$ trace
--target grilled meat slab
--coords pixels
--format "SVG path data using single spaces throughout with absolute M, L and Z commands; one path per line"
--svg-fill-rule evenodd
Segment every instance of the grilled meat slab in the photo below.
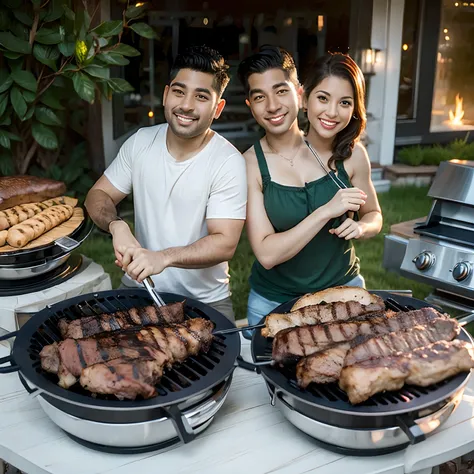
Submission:
M 379 297 L 370 293 L 366 290 L 359 287 L 339 286 L 337 287 L 330 288 L 314 293 L 309 293 L 299 298 L 293 306 L 291 311 L 294 311 L 303 307 L 317 304 L 326 303 L 343 302 L 356 301 L 363 305 L 378 304 Z
M 127 329 L 139 326 L 175 324 L 182 323 L 184 319 L 184 302 L 177 302 L 158 308 L 155 306 L 148 306 L 140 308 L 133 308 L 108 314 L 103 314 L 95 316 L 85 317 L 71 321 L 66 319 L 61 319 L 58 324 L 63 339 L 69 338 L 78 339 L 84 338 L 96 335 L 101 333 Z
M 343 343 L 323 351 L 315 353 L 300 360 L 296 368 L 296 375 L 298 384 L 301 388 L 305 388 L 311 383 L 330 383 L 339 379 L 342 368 L 365 360 L 387 356 L 400 352 L 408 352 L 416 348 L 425 346 L 438 341 L 451 341 L 460 333 L 459 323 L 453 319 L 438 318 L 433 320 L 429 326 L 416 326 L 397 333 L 392 332 L 384 335 L 367 339 L 363 337 L 354 339 L 348 343 Z
M 162 365 L 169 365 L 182 361 L 189 356 L 198 354 L 200 351 L 207 352 L 212 344 L 212 331 L 214 326 L 212 322 L 202 318 L 195 318 L 186 321 L 182 324 L 168 327 L 147 327 L 136 331 L 124 332 L 110 337 L 94 337 L 83 339 L 69 339 L 44 347 L 40 354 L 42 368 L 49 372 L 58 374 L 60 387 L 67 388 L 73 385 L 86 367 L 119 358 L 134 359 L 150 358 L 158 362 Z
M 362 315 L 368 313 L 385 310 L 385 305 L 383 299 L 375 296 L 374 302 L 368 305 L 364 305 L 355 301 L 327 303 L 328 304 L 317 304 L 303 307 L 297 310 L 282 314 L 276 313 L 272 313 L 267 316 L 265 321 L 266 327 L 262 329 L 261 334 L 265 337 L 273 337 L 280 331 L 292 327 L 319 324 L 340 321 L 345 321 Z
M 155 386 L 161 378 L 163 373 L 163 366 L 158 361 L 151 359 L 130 360 L 125 358 L 120 358 L 104 363 L 94 365 L 83 370 L 80 378 L 80 382 L 83 387 L 93 393 L 108 394 L 112 394 L 121 400 L 124 399 L 134 399 L 139 395 L 146 399 L 157 395 Z
M 375 336 L 400 331 L 420 324 L 425 325 L 434 319 L 440 317 L 446 317 L 432 308 L 424 308 L 419 310 L 389 314 L 385 313 L 388 317 L 373 317 L 362 320 L 348 322 L 290 328 L 279 332 L 274 338 L 272 354 L 274 361 L 281 364 L 299 360 L 301 358 L 326 349 L 335 344 L 352 341 L 359 336 Z
M 356 404 L 363 402 L 375 394 L 383 391 L 400 389 L 405 383 L 422 386 L 426 386 L 436 383 L 461 372 L 468 371 L 474 367 L 474 349 L 471 344 L 460 340 L 438 342 L 415 349 L 410 353 L 399 353 L 391 356 L 367 360 L 345 368 L 341 372 L 339 385 L 347 394 L 351 403 Z
M 456 338 L 460 332 L 460 326 L 457 320 L 453 319 L 437 318 L 432 321 L 428 326 L 417 326 L 399 333 L 392 333 L 369 339 L 359 344 L 354 346 L 349 350 L 345 360 L 345 365 L 348 366 L 369 359 L 382 357 L 391 355 L 397 352 L 409 352 L 414 349 L 425 346 L 438 341 L 450 341 Z

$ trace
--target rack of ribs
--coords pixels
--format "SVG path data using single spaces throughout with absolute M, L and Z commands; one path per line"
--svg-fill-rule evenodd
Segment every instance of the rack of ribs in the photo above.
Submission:
M 436 342 L 427 346 L 418 348 L 409 353 L 398 353 L 394 355 L 363 361 L 342 369 L 338 385 L 347 393 L 350 403 L 355 404 L 361 403 L 377 393 L 388 390 L 399 390 L 405 383 L 420 386 L 428 386 L 465 371 L 469 371 L 474 365 L 474 350 L 471 344 L 458 339 L 448 342 Z
M 192 318 L 181 324 L 168 327 L 156 327 L 152 326 L 108 336 L 79 339 L 70 338 L 44 347 L 40 354 L 42 368 L 48 372 L 57 374 L 59 378 L 59 385 L 64 388 L 68 388 L 75 384 L 84 369 L 95 364 L 107 362 L 116 359 L 136 359 L 151 358 L 163 366 L 170 366 L 174 363 L 181 362 L 189 356 L 208 351 L 213 339 L 212 332 L 214 325 L 211 321 L 201 318 Z
M 59 321 L 58 326 L 63 339 L 69 338 L 78 339 L 89 337 L 102 333 L 127 329 L 139 326 L 176 324 L 184 322 L 184 301 L 166 305 L 159 308 L 155 306 L 149 306 L 114 312 L 85 317 L 70 321 L 64 318 Z
M 373 317 L 356 321 L 299 327 L 286 329 L 277 333 L 273 341 L 272 357 L 275 362 L 280 364 L 296 362 L 301 358 L 326 349 L 338 343 L 350 342 L 359 336 L 376 336 L 393 332 L 398 332 L 419 325 L 426 325 L 431 321 L 437 318 L 447 318 L 433 308 L 423 308 L 417 311 L 401 312 L 391 314 L 387 313 L 385 317 Z
M 450 341 L 457 337 L 460 331 L 459 323 L 453 319 L 436 318 L 427 326 L 414 326 L 398 333 L 394 332 L 371 338 L 356 338 L 346 343 L 342 343 L 328 349 L 313 354 L 300 360 L 296 367 L 296 376 L 298 385 L 302 388 L 306 388 L 311 383 L 328 383 L 338 381 L 343 368 L 369 359 L 383 357 L 402 352 L 409 352 L 417 348 L 425 346 L 438 341 Z
M 337 302 L 322 304 L 318 304 L 306 306 L 288 313 L 272 313 L 267 316 L 265 322 L 266 326 L 261 331 L 262 336 L 267 337 L 274 337 L 280 331 L 291 327 L 311 325 L 327 323 L 339 321 L 345 321 L 371 312 L 375 316 L 385 309 L 385 305 L 383 299 L 377 296 L 373 296 L 371 304 L 365 305 L 357 301 Z

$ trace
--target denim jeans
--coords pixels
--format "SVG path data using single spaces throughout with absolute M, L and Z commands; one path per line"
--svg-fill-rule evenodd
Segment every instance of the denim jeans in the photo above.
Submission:
M 247 318 L 249 326 L 258 324 L 263 317 L 267 315 L 282 303 L 280 303 L 266 299 L 251 288 L 248 299 Z M 365 288 L 365 279 L 360 275 L 359 274 L 343 286 L 355 286 Z M 243 332 L 243 336 L 248 339 L 251 339 L 253 330 L 248 330 Z

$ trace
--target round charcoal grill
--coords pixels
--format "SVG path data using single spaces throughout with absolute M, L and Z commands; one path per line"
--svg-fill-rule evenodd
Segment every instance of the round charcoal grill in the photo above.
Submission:
M 300 389 L 297 385 L 294 366 L 282 368 L 271 365 L 255 366 L 239 359 L 239 365 L 260 372 L 265 379 L 272 399 L 272 404 L 278 405 L 284 415 L 297 427 L 315 438 L 328 449 L 350 455 L 364 455 L 383 454 L 395 451 L 423 440 L 427 434 L 439 426 L 455 410 L 471 374 L 463 373 L 441 382 L 427 387 L 418 387 L 406 385 L 398 391 L 377 394 L 361 404 L 353 405 L 349 402 L 346 393 L 339 388 L 337 383 L 325 384 L 311 384 L 305 389 Z M 431 306 L 423 301 L 403 296 L 394 295 L 384 291 L 375 291 L 384 299 L 387 308 L 396 311 L 406 311 Z M 251 348 L 254 361 L 258 362 L 270 359 L 272 355 L 272 339 L 263 338 L 259 328 L 253 335 Z M 296 299 L 278 307 L 273 312 L 282 313 L 289 312 Z M 458 339 L 471 341 L 469 334 L 462 329 Z
M 113 312 L 153 304 L 147 291 L 138 289 L 108 291 L 75 297 L 46 308 L 35 315 L 17 332 L 2 336 L 0 340 L 16 336 L 11 355 L 0 360 L 0 365 L 9 362 L 10 366 L 0 367 L 0 374 L 18 371 L 21 382 L 29 392 L 39 391 L 40 403 L 52 420 L 78 441 L 97 449 L 113 452 L 135 453 L 165 448 L 180 440 L 187 443 L 208 426 L 225 399 L 231 381 L 236 359 L 240 352 L 240 338 L 238 334 L 215 335 L 209 352 L 192 357 L 166 371 L 156 388 L 158 395 L 152 399 L 119 400 L 112 396 L 93 396 L 77 383 L 67 391 L 57 385 L 57 376 L 42 371 L 39 354 L 43 347 L 61 339 L 57 322 L 62 318 L 73 320 L 81 317 Z M 230 329 L 235 326 L 223 315 L 207 305 L 186 297 L 169 293 L 160 293 L 166 304 L 185 300 L 185 318 L 201 317 L 213 321 L 216 330 Z

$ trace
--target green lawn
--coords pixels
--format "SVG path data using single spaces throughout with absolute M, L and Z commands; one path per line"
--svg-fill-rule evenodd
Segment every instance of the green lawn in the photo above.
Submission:
M 369 289 L 411 289 L 415 297 L 423 299 L 429 292 L 430 287 L 404 278 L 392 273 L 388 273 L 382 266 L 383 244 L 384 234 L 388 233 L 389 229 L 392 224 L 424 216 L 428 213 L 432 202 L 427 196 L 428 188 L 404 187 L 402 188 L 393 188 L 387 193 L 379 195 L 384 217 L 384 224 L 382 232 L 376 237 L 367 241 L 356 242 L 357 253 L 361 260 L 362 273 Z M 235 255 L 230 264 L 232 297 L 237 319 L 246 317 L 247 298 L 249 290 L 248 278 L 253 260 L 252 252 L 248 241 L 244 232 Z M 110 236 L 95 231 L 80 248 L 81 253 L 90 257 L 102 265 L 111 276 L 114 288 L 119 286 L 122 272 L 114 263 L 114 259 Z

